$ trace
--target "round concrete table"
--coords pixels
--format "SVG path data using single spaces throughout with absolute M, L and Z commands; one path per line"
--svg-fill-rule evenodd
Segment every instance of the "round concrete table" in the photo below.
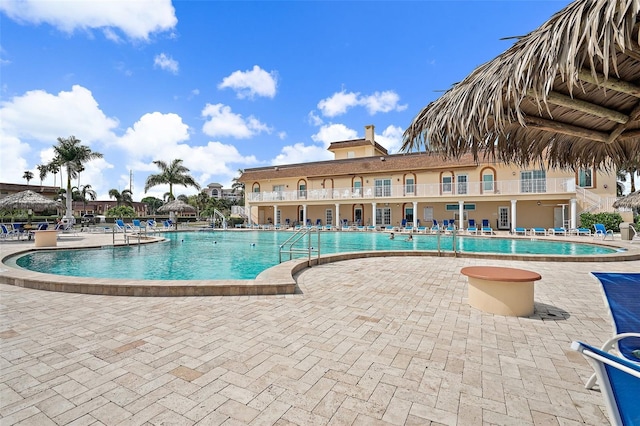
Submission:
M 35 238 L 35 247 L 57 247 L 57 230 L 37 230 L 33 231 Z
M 540 274 L 530 271 L 513 268 L 486 266 L 463 267 L 461 273 L 467 276 L 469 281 L 469 288 L 468 301 L 471 306 L 488 313 L 507 316 L 531 316 L 534 311 L 534 282 L 541 279 Z

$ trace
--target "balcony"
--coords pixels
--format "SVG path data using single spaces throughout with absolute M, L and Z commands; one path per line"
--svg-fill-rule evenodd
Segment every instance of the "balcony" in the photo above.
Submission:
M 489 197 L 499 195 L 554 194 L 561 194 L 572 193 L 576 191 L 574 178 L 550 178 L 546 179 L 512 180 L 507 181 L 458 183 L 448 184 L 419 184 L 410 186 L 400 185 L 378 186 L 368 186 L 361 188 L 353 188 L 315 189 L 300 191 L 275 191 L 253 192 L 245 194 L 249 203 L 262 202 L 317 201 L 337 202 L 343 200 L 357 200 L 374 202 L 380 200 L 393 198 L 410 199 L 419 199 L 455 196 Z

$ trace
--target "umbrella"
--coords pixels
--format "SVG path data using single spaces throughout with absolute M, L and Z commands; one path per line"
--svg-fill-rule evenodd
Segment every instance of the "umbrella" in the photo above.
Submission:
M 640 190 L 619 199 L 613 203 L 613 208 L 629 208 L 631 209 L 636 208 L 640 208 Z
M 30 209 L 38 211 L 42 211 L 52 209 L 62 209 L 64 205 L 54 200 L 50 199 L 30 190 L 26 190 L 18 193 L 12 194 L 0 199 L 0 209 L 8 210 L 23 209 Z
M 196 210 L 194 207 L 180 200 L 171 200 L 156 210 L 161 213 L 174 212 L 181 212 L 179 213 L 188 212 L 195 212 Z
M 419 149 L 423 145 L 428 149 L 450 157 L 458 157 L 470 151 L 476 159 L 484 156 L 522 165 L 547 161 L 551 167 L 565 168 L 588 167 L 608 168 L 640 162 L 640 103 L 637 80 L 640 73 L 640 46 L 638 34 L 640 15 L 637 1 L 601 0 L 576 0 L 536 30 L 522 37 L 510 48 L 492 60 L 482 65 L 436 100 L 421 110 L 404 133 L 402 151 Z

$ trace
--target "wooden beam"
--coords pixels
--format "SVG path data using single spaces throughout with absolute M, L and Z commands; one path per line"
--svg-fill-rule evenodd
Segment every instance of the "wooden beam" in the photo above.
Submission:
M 639 150 L 640 148 L 640 130 L 634 130 L 625 133 L 620 136 L 619 138 L 621 141 L 625 141 L 629 140 L 634 141 L 639 144 Z
M 525 123 L 529 126 L 537 128 L 541 130 L 564 134 L 568 135 L 605 143 L 609 143 L 609 135 L 602 132 L 591 130 L 585 128 L 564 123 L 557 122 L 535 116 L 525 116 Z
M 595 79 L 590 71 L 582 69 L 578 71 L 579 79 L 611 90 L 623 93 L 640 98 L 640 86 L 634 84 L 614 77 L 610 76 L 605 80 L 604 75 L 597 73 Z
M 548 94 L 546 99 L 548 103 L 565 107 L 592 115 L 610 120 L 622 124 L 629 122 L 629 117 L 623 113 L 582 100 L 573 98 L 569 96 L 553 91 Z
M 629 115 L 630 121 L 626 123 L 617 125 L 609 135 L 609 143 L 615 141 L 628 127 L 630 123 L 636 121 L 640 119 L 640 100 Z

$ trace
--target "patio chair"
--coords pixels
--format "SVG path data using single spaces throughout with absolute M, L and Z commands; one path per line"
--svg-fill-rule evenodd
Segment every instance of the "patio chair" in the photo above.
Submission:
M 489 221 L 488 219 L 482 219 L 482 225 L 481 232 L 484 236 L 484 234 L 488 234 L 490 235 L 494 234 L 493 230 L 490 226 Z
M 8 239 L 12 238 L 19 239 L 19 233 L 14 230 L 13 227 L 9 228 L 5 225 L 4 224 L 0 224 L 0 229 L 1 233 L 0 234 L 0 238 L 4 239 Z
M 575 234 L 576 236 L 580 236 L 584 235 L 591 236 L 592 234 L 591 230 L 587 228 L 573 228 L 569 230 L 569 235 L 571 235 Z
M 549 228 L 547 231 L 547 235 L 562 235 L 566 236 L 567 234 L 567 230 L 563 227 L 556 227 L 554 228 Z
M 125 224 L 123 220 L 121 219 L 116 219 L 114 224 L 114 228 L 116 232 L 124 232 L 122 233 L 129 232 L 133 232 L 133 229 L 134 230 L 132 226 L 128 224 Z
M 594 277 L 600 282 L 604 297 L 605 304 L 609 310 L 613 325 L 613 337 L 606 341 L 601 347 L 601 351 L 616 351 L 620 356 L 633 363 L 640 363 L 640 300 L 637 296 L 640 285 L 640 273 L 611 273 L 591 272 Z M 595 373 L 584 386 L 591 390 L 596 380 Z
M 638 404 L 638 389 L 640 389 L 640 366 L 581 342 L 574 341 L 570 347 L 574 350 L 581 353 L 594 368 L 600 384 L 600 388 L 610 420 L 612 425 L 630 426 L 640 424 L 640 404 Z
M 432 234 L 433 233 L 437 233 L 438 232 L 440 228 L 438 223 L 437 220 L 433 219 L 433 224 L 430 230 Z
M 535 227 L 530 229 L 530 234 L 531 236 L 535 236 L 539 235 L 546 236 L 547 234 L 547 230 L 544 228 Z
M 604 241 L 610 234 L 612 241 L 614 238 L 613 231 L 611 230 L 607 230 L 604 224 L 599 224 L 597 223 L 593 225 L 595 229 L 594 238 L 602 238 Z
M 514 229 L 514 234 L 517 235 L 521 235 L 526 236 L 527 232 L 526 228 L 521 227 L 517 227 L 515 228 Z

